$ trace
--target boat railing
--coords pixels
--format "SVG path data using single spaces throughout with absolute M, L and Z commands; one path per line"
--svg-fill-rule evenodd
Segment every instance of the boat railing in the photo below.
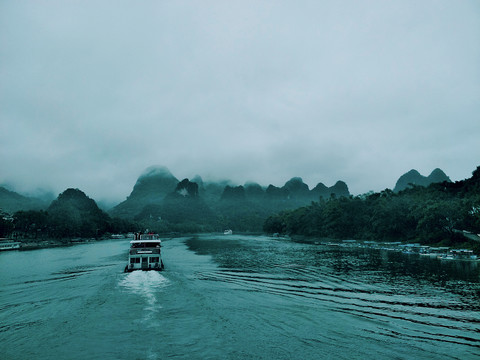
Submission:
M 160 254 L 160 248 L 133 248 L 135 249 L 130 249 L 130 255 L 143 254 Z

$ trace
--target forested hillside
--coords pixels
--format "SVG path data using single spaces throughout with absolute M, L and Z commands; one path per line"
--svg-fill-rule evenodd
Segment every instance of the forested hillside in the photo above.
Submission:
M 480 167 L 476 168 L 470 179 L 453 183 L 447 182 L 432 184 L 428 187 L 414 186 L 398 193 L 388 189 L 378 193 L 321 200 L 310 205 L 293 210 L 282 212 L 268 218 L 264 225 L 264 232 L 271 233 L 291 234 L 340 239 L 359 239 L 381 241 L 419 241 L 425 244 L 453 245 L 467 241 L 463 235 L 464 231 L 476 234 L 480 233 Z M 480 248 L 476 243 L 473 247 Z
M 48 206 L 48 202 L 44 201 L 41 199 L 25 196 L 19 194 L 13 191 L 8 190 L 4 187 L 0 186 L 0 207 L 1 211 L 12 214 L 17 211 L 24 210 L 39 210 L 44 209 Z
M 24 238 L 41 240 L 49 238 L 58 239 L 62 239 L 79 237 L 86 238 L 97 238 L 101 237 L 107 233 L 122 232 L 130 231 L 136 227 L 133 223 L 125 220 L 112 218 L 98 207 L 94 200 L 85 195 L 83 192 L 77 189 L 67 189 L 54 200 L 46 210 L 36 210 L 18 211 L 12 216 L 3 216 L 0 219 L 0 237 L 7 236 L 11 236 L 20 239 Z
M 44 210 L 24 210 L 13 213 L 3 212 L 0 218 L 0 237 L 9 236 L 33 239 L 58 238 L 99 238 L 108 234 L 132 232 L 147 229 L 161 233 L 215 232 L 231 229 L 236 232 L 261 232 L 341 239 L 350 239 L 384 241 L 419 241 L 426 244 L 439 244 L 450 245 L 466 241 L 465 232 L 480 234 L 480 167 L 477 167 L 471 178 L 453 183 L 449 181 L 431 184 L 427 187 L 410 183 L 407 189 L 397 192 L 387 189 L 382 192 L 351 196 L 346 184 L 340 181 L 330 188 L 320 183 L 310 190 L 300 177 L 293 178 L 280 188 L 270 184 L 267 188 L 255 183 L 248 183 L 243 186 L 236 186 L 229 183 L 205 183 L 199 176 L 193 181 L 186 179 L 179 182 L 166 168 L 151 168 L 139 177 L 130 196 L 109 213 L 102 211 L 92 199 L 78 189 L 67 189 Z M 432 172 L 443 176 L 438 169 Z

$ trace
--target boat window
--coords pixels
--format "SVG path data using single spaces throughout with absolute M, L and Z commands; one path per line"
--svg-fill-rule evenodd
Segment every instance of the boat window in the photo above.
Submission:
M 153 242 L 147 243 L 144 242 L 140 243 L 133 243 L 131 246 L 131 248 L 150 248 L 155 247 L 159 248 L 161 246 L 160 243 L 161 242 Z

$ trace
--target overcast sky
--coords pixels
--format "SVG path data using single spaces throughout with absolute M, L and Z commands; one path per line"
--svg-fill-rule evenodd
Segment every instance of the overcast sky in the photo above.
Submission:
M 0 0 L 0 184 L 12 183 L 19 192 L 47 187 L 57 194 L 69 187 L 79 188 L 96 200 L 122 201 L 127 197 L 140 174 L 151 165 L 165 165 L 178 178 L 230 179 L 239 184 L 249 181 L 280 186 L 296 175 L 312 188 L 319 182 L 331 187 L 337 180 L 345 181 L 354 195 L 393 187 L 399 176 L 413 168 L 425 176 L 438 166 L 454 181 L 468 178 L 480 162 L 480 4 L 479 0 L 315 1 L 117 1 L 17 1 Z

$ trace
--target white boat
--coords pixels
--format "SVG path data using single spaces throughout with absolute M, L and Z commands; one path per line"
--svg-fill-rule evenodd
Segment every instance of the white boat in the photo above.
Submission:
M 9 240 L 0 240 L 0 251 L 11 250 L 16 250 L 20 249 L 21 244 L 22 243 Z
M 136 234 L 134 240 L 130 241 L 129 259 L 124 271 L 129 272 L 137 270 L 155 270 L 160 271 L 164 269 L 164 266 L 161 255 L 161 241 L 158 234 Z
M 446 247 L 423 247 L 424 251 L 421 251 L 420 254 L 422 256 L 434 258 L 438 258 L 446 256 L 450 248 Z
M 123 239 L 126 237 L 122 234 L 112 234 L 111 237 L 113 239 Z
M 224 231 L 224 235 L 232 235 L 233 233 L 234 232 L 230 229 L 228 229 Z
M 442 256 L 438 257 L 439 259 L 450 260 L 460 260 L 473 261 L 477 261 L 477 255 L 474 254 L 472 250 L 462 249 L 452 249 L 446 254 Z

